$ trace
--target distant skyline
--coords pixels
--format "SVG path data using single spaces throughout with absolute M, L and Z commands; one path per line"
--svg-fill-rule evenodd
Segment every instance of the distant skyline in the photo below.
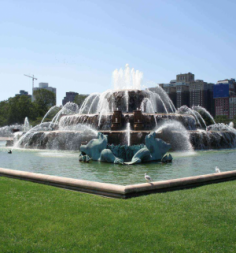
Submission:
M 32 91 L 32 81 L 23 74 L 34 75 L 39 79 L 35 83 L 46 82 L 57 89 L 57 105 L 61 104 L 66 92 L 71 91 L 86 94 L 112 89 L 112 73 L 115 69 L 124 68 L 127 63 L 130 67 L 143 72 L 143 86 L 152 87 L 157 83 L 166 83 L 175 78 L 177 74 L 191 72 L 195 74 L 195 78 L 214 83 L 225 78 L 235 78 L 236 60 L 236 42 L 235 1 L 213 1 L 159 0 L 147 1 L 107 0 L 81 1 L 43 0 L 39 1 L 19 0 L 1 1 L 0 26 L 1 30 L 0 51 L 0 82 L 1 88 L 0 101 L 13 97 L 21 90 Z

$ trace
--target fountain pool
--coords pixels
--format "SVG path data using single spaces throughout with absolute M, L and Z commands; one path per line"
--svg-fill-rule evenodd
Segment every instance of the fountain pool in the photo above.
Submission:
M 153 181 L 158 181 L 200 175 L 215 173 L 215 166 L 219 167 L 221 172 L 233 170 L 236 170 L 235 157 L 235 149 L 210 150 L 204 151 L 184 152 L 173 152 L 171 153 L 174 158 L 172 163 L 168 164 L 155 163 L 139 164 L 135 166 L 124 166 L 116 164 L 92 162 L 88 163 L 80 163 L 78 160 L 78 152 L 74 151 L 45 150 L 29 149 L 13 149 L 13 154 L 10 155 L 6 152 L 9 150 L 5 146 L 5 142 L 0 141 L 0 155 L 1 167 L 17 170 L 27 171 L 44 174 L 87 180 L 98 182 L 117 184 L 124 185 L 136 184 L 145 182 L 144 175 L 145 171 L 152 177 Z

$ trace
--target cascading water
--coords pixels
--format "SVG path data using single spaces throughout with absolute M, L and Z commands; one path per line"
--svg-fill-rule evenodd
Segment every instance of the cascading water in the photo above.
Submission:
M 173 103 L 165 91 L 158 85 L 154 88 L 156 89 L 156 93 L 160 96 L 158 97 L 161 97 L 163 105 L 165 105 L 166 109 L 165 107 L 166 111 L 167 111 L 175 113 L 176 109 Z M 169 110 L 167 110 L 167 105 L 169 108 Z
M 182 105 L 179 109 L 178 107 L 177 113 L 182 114 L 187 114 L 192 115 L 195 119 L 197 123 L 200 127 L 202 127 L 201 120 L 205 126 L 206 128 L 206 124 L 204 120 L 200 114 L 196 111 L 195 110 L 190 108 L 185 105 L 183 107 Z
M 126 108 L 126 112 L 130 111 L 129 110 L 129 97 L 128 90 L 125 91 L 125 96 Z
M 201 113 L 201 112 L 206 115 L 206 117 L 210 118 L 210 120 L 211 120 L 213 124 L 217 124 L 216 123 L 214 119 L 210 113 L 204 108 L 198 105 L 199 106 L 193 106 L 193 109 L 198 112 Z
M 155 112 L 154 107 L 153 109 L 153 104 L 149 98 L 144 98 L 141 104 L 140 108 L 142 112 L 151 113 L 149 114 L 154 114 Z
M 126 129 L 127 135 L 126 133 L 127 141 L 127 146 L 130 146 L 130 124 L 128 121 Z
M 84 114 L 89 113 L 91 112 L 88 112 L 92 110 L 91 105 L 95 102 L 94 100 L 99 96 L 101 95 L 97 93 L 93 93 L 91 94 L 87 97 L 86 98 L 82 104 L 79 111 L 79 114 Z M 96 113 L 97 109 L 97 107 L 95 110 Z
M 55 115 L 51 122 L 45 122 L 41 123 L 30 129 L 27 117 L 25 120 L 25 125 L 28 125 L 28 127 L 24 129 L 26 133 L 24 134 L 19 134 L 15 136 L 14 148 L 15 147 L 22 147 L 26 148 L 30 147 L 39 148 L 47 148 L 46 144 L 43 143 L 46 142 L 48 134 L 54 131 L 55 134 L 57 132 L 56 131 L 62 132 L 66 130 L 59 126 L 58 121 L 61 115 L 78 113 L 78 105 L 74 104 L 75 103 L 68 102 L 68 103 L 64 105 L 60 111 Z M 58 138 L 62 138 L 62 135 L 57 138 L 54 133 L 54 141 L 50 142 L 54 144 L 51 144 L 50 148 L 56 149 L 58 148 L 56 143 L 59 143 Z M 49 115 L 49 113 L 53 111 L 56 107 L 56 106 L 50 108 L 48 112 L 45 114 L 44 119 Z M 66 142 L 70 142 L 69 138 L 73 138 L 71 136 L 64 134 L 65 143 Z M 65 129 L 71 131 L 73 131 L 73 129 L 67 129 L 69 128 Z M 84 126 L 84 129 L 88 129 L 88 127 Z M 69 147 L 66 149 L 70 149 Z
M 173 150 L 180 151 L 193 151 L 193 148 L 190 141 L 190 137 L 189 133 L 186 129 L 180 122 L 173 120 L 169 121 L 167 121 L 156 129 L 155 131 L 158 137 L 159 139 L 159 137 L 167 142 L 171 144 Z
M 155 111 L 153 107 L 153 103 L 151 102 L 149 98 L 145 98 L 142 102 L 140 108 L 142 112 L 145 112 L 151 114 L 155 114 Z M 157 121 L 155 116 L 154 117 L 156 127 L 157 125 Z
M 198 149 L 203 149 L 228 148 L 232 148 L 236 147 L 236 130 L 231 127 L 227 125 L 222 123 L 217 123 L 219 124 L 215 124 L 208 126 L 206 130 L 201 130 L 199 129 L 192 134 L 193 140 L 195 143 L 195 148 Z
M 78 113 L 79 109 L 77 104 L 71 102 L 67 102 L 62 108 L 53 118 L 51 122 L 51 124 L 58 124 L 58 122 L 59 118 L 63 115 L 74 114 Z M 47 112 L 46 114 L 48 114 Z
M 109 105 L 109 103 L 107 97 L 110 97 L 112 92 L 113 91 L 109 90 L 103 93 L 102 94 L 99 101 L 98 105 L 99 119 L 98 123 L 98 127 L 100 127 L 100 124 L 103 116 L 107 116 L 111 111 Z
M 202 124 L 203 122 L 205 129 L 207 126 L 205 121 L 199 112 L 195 110 L 193 110 L 194 115 L 198 118 L 199 123 L 202 127 L 202 125 L 200 122 L 201 119 Z
M 59 108 L 59 107 L 55 105 L 56 106 L 52 106 L 44 116 L 41 122 L 41 124 L 42 124 L 47 116 L 53 111 L 58 108 Z

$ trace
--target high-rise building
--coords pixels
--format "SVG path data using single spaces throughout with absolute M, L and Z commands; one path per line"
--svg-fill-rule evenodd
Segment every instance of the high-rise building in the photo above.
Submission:
M 233 95 L 229 97 L 229 119 L 233 119 L 235 117 L 236 113 L 236 96 L 234 95 Z
M 75 97 L 80 93 L 72 92 L 66 92 L 66 95 L 62 101 L 62 105 L 64 105 L 68 102 L 74 102 Z
M 190 73 L 176 75 L 176 80 L 173 80 L 169 83 L 163 84 L 165 83 L 159 84 L 163 89 L 169 96 L 176 108 L 178 108 L 184 105 L 191 107 L 195 105 L 199 105 L 205 108 L 214 116 L 215 112 L 215 109 L 213 95 L 213 85 L 215 84 L 205 82 L 202 80 L 195 80 L 194 74 Z M 155 87 L 149 89 L 155 91 Z
M 197 80 L 192 82 L 191 82 L 189 86 L 189 105 L 190 107 L 199 105 L 200 106 L 204 107 L 206 109 L 214 116 L 215 114 L 215 110 L 213 96 L 213 83 L 209 83 L 205 82 L 202 80 Z
M 226 116 L 230 119 L 234 119 L 233 118 L 236 114 L 236 92 L 235 94 L 236 88 L 236 84 L 235 79 L 224 79 L 226 80 L 222 80 L 218 81 L 216 85 L 214 85 L 213 90 L 213 95 L 215 102 L 215 112 L 216 116 Z
M 189 85 L 188 83 L 180 82 L 176 82 L 176 107 L 178 108 L 182 106 L 182 105 L 186 105 L 189 106 Z

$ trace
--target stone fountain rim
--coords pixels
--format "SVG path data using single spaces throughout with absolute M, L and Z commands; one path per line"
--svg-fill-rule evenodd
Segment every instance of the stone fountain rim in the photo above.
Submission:
M 124 199 L 148 194 L 152 193 L 163 192 L 178 190 L 182 189 L 198 187 L 204 185 L 228 181 L 236 179 L 236 170 L 230 171 L 196 176 L 174 179 L 159 181 L 148 183 L 129 185 L 124 186 L 115 184 L 103 183 L 85 180 L 69 178 L 54 176 L 43 174 L 10 169 L 0 168 L 0 176 L 3 176 L 18 179 L 44 184 L 77 191 L 115 198 L 120 198 Z

